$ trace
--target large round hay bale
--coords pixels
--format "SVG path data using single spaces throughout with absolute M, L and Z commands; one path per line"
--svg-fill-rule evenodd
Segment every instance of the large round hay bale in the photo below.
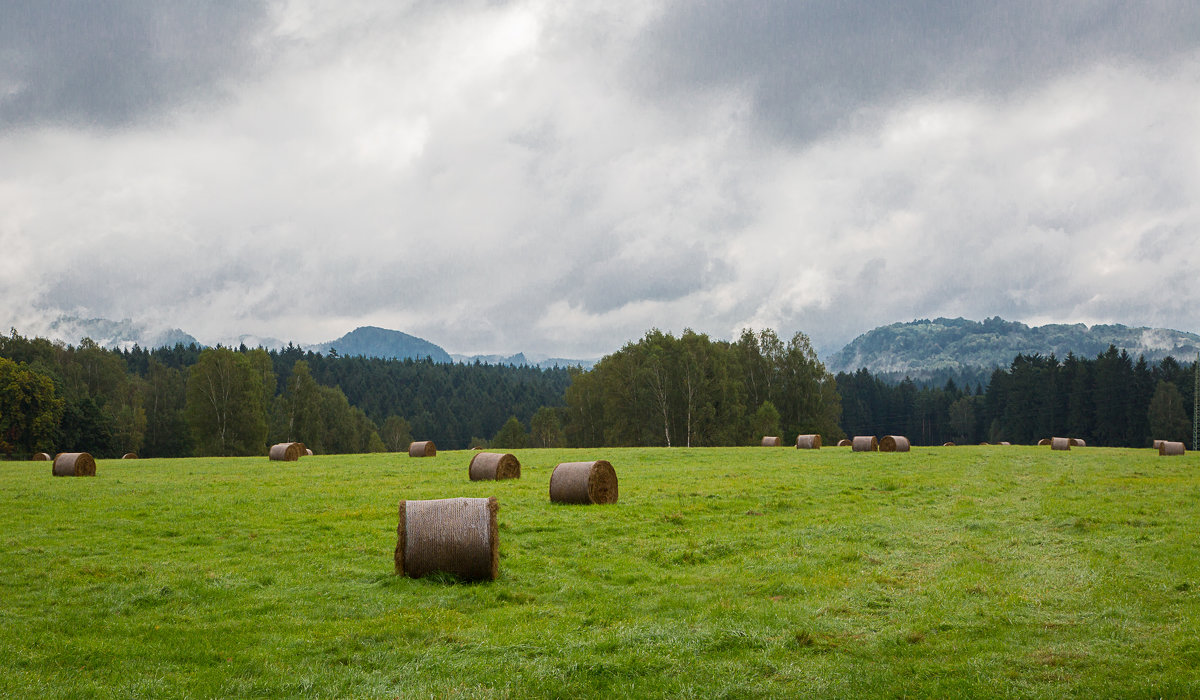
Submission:
M 837 444 L 838 447 L 844 447 L 853 445 L 851 439 L 840 439 Z
M 1167 441 L 1162 441 L 1159 447 L 1159 456 L 1176 456 L 1185 454 L 1185 447 L 1183 442 Z
M 60 453 L 55 456 L 52 468 L 53 476 L 95 476 L 96 466 L 94 459 L 89 453 L 83 452 L 75 453 Z
M 436 455 L 436 447 L 433 441 L 413 441 L 409 447 L 409 457 L 432 457 Z
M 399 507 L 398 539 L 394 555 L 396 574 L 417 578 L 436 572 L 444 572 L 466 580 L 494 580 L 498 574 L 498 536 L 497 519 L 498 503 L 495 497 L 485 498 L 458 498 L 431 500 L 400 500 Z
M 512 479 L 520 477 L 520 464 L 515 455 L 506 453 L 478 452 L 471 459 L 468 470 L 470 480 L 489 480 Z
M 138 455 L 136 453 L 132 452 L 128 452 L 128 453 L 123 454 L 122 459 L 138 459 Z
M 1152 449 L 1159 451 L 1162 444 L 1167 441 L 1159 439 L 1152 440 Z
M 273 445 L 269 451 L 269 459 L 277 461 L 298 461 L 304 449 L 302 443 L 294 442 L 287 442 Z
M 910 451 L 910 442 L 906 436 L 887 435 L 880 440 L 878 447 L 880 452 L 906 452 Z
M 797 436 L 796 449 L 817 449 L 821 448 L 822 444 L 821 436 L 818 434 L 813 434 L 809 435 L 801 435 Z
M 561 463 L 556 466 L 551 475 L 549 489 L 551 502 L 575 504 L 606 504 L 618 502 L 618 483 L 615 471 L 610 463 L 604 459 L 590 462 L 581 462 Z
M 851 446 L 853 452 L 877 451 L 879 447 L 878 439 L 874 436 L 855 436 L 852 440 Z
M 50 461 L 54 458 L 48 453 L 44 452 L 34 453 L 31 457 L 31 461 Z
M 1086 447 L 1086 443 L 1083 439 L 1079 438 L 1069 438 L 1071 447 Z
M 1051 450 L 1064 450 L 1069 451 L 1071 446 L 1071 440 L 1067 438 L 1057 437 L 1051 438 Z
M 1048 446 L 1052 443 L 1050 438 L 1043 438 L 1038 441 L 1037 445 L 1040 446 Z
M 761 446 L 768 447 L 782 447 L 782 441 L 781 437 L 775 436 L 764 436 L 761 442 Z
M 956 446 L 956 443 L 952 442 L 944 442 L 942 447 L 951 447 Z

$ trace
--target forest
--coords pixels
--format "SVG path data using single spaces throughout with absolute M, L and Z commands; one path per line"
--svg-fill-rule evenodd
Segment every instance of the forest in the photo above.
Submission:
M 790 445 L 798 434 L 821 433 L 827 444 L 848 434 L 906 434 L 915 446 L 1005 441 L 1028 444 L 1052 435 L 1079 437 L 1094 445 L 1144 447 L 1154 438 L 1191 442 L 1194 364 L 1184 365 L 1169 357 L 1153 364 L 1112 347 L 1095 358 L 1018 355 L 1008 367 L 995 369 L 986 385 L 921 387 L 909 379 L 893 384 L 863 369 L 833 376 L 825 369 L 802 332 L 785 341 L 770 330 L 744 331 L 736 341 L 715 340 L 687 329 L 678 337 L 655 329 L 599 361 L 591 370 L 385 359 L 316 353 L 291 346 L 280 350 L 175 345 L 169 348 L 113 350 L 86 340 L 75 346 L 18 335 L 0 336 L 0 454 L 20 460 L 35 452 L 87 451 L 102 459 L 133 452 L 146 457 L 260 455 L 274 442 L 300 440 L 319 454 L 403 451 L 412 439 L 433 440 L 440 448 L 495 447 L 703 446 L 757 444 L 763 435 L 779 435 Z

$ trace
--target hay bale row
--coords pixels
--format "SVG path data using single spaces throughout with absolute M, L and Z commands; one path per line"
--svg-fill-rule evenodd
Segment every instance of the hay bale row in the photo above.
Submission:
M 821 448 L 822 444 L 821 436 L 818 434 L 813 434 L 809 435 L 800 435 L 797 437 L 796 446 L 797 449 L 817 449 Z
M 269 460 L 276 461 L 298 461 L 301 455 L 304 454 L 305 449 L 302 443 L 296 442 L 287 442 L 273 445 L 269 451 Z
M 1167 441 L 1158 441 L 1160 442 L 1158 450 L 1160 456 L 1179 456 L 1185 454 L 1185 447 L 1183 442 Z
M 514 455 L 488 452 L 478 452 L 472 458 L 468 467 L 469 477 L 471 481 L 484 480 L 491 480 L 512 479 L 520 477 L 520 462 Z
M 761 442 L 761 446 L 766 447 L 782 447 L 782 441 L 781 437 L 775 436 L 764 436 Z
M 55 456 L 52 468 L 52 476 L 95 476 L 96 470 L 96 464 L 92 456 L 84 451 L 75 453 L 60 453 Z
M 562 463 L 556 466 L 550 478 L 549 493 L 551 502 L 573 504 L 606 504 L 618 502 L 618 484 L 615 472 L 610 462 L 603 460 L 598 461 Z
M 882 438 L 879 443 L 879 451 L 884 452 L 906 452 L 910 451 L 910 443 L 907 437 L 895 435 L 887 435 Z
M 494 580 L 498 574 L 498 534 L 497 522 L 498 502 L 495 497 L 485 498 L 459 498 L 428 500 L 400 500 L 399 505 L 399 518 L 394 558 L 396 574 L 419 578 L 434 572 L 444 572 L 466 580 Z
M 413 441 L 409 447 L 409 457 L 432 457 L 436 456 L 436 447 L 433 441 Z

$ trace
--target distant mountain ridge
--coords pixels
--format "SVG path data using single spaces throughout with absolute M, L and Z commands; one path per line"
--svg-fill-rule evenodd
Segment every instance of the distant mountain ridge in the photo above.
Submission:
M 427 340 L 398 331 L 371 326 L 362 326 L 335 340 L 305 347 L 305 349 L 324 354 L 329 354 L 331 350 L 336 350 L 338 355 L 373 357 L 388 359 L 423 359 L 428 358 L 437 363 L 453 363 L 451 356 L 441 347 Z
M 832 373 L 851 372 L 864 367 L 873 374 L 893 380 L 909 377 L 915 380 L 960 376 L 975 378 L 988 374 L 996 367 L 1007 367 L 1017 354 L 1055 355 L 1061 359 L 1071 352 L 1080 357 L 1094 358 L 1112 345 L 1136 357 L 1143 354 L 1148 361 L 1156 361 L 1170 355 L 1182 361 L 1194 357 L 1200 346 L 1200 335 L 1177 330 L 1119 325 L 1051 324 L 1035 327 L 994 317 L 981 322 L 958 318 L 924 319 L 878 327 L 860 336 L 825 361 L 826 366 Z

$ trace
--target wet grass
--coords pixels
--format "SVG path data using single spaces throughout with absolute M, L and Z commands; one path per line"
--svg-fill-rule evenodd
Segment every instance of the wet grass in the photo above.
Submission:
M 101 461 L 96 478 L 51 478 L 46 463 L 0 463 L 0 696 L 29 697 L 846 697 L 1197 697 L 1200 686 L 1200 459 L 1159 457 L 1149 450 L 962 447 L 916 448 L 909 454 L 851 454 L 847 448 L 800 451 L 789 448 L 522 450 L 520 481 L 468 482 L 469 452 L 446 452 L 421 460 L 402 455 L 316 456 L 294 463 L 269 463 L 266 458 Z M 398 500 L 491 495 L 500 499 L 500 578 L 484 585 L 398 578 L 391 573 Z M 548 503 L 548 475 L 558 461 L 611 460 L 620 480 L 620 502 L 612 506 L 563 506 Z

